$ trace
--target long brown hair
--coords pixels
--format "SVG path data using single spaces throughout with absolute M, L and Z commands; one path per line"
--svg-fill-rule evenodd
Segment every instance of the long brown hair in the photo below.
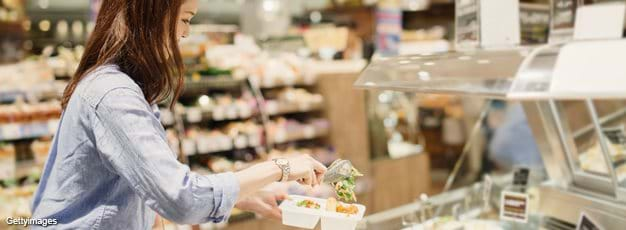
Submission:
M 62 103 L 63 108 L 65 109 L 73 92 L 81 79 L 97 67 L 107 64 L 115 64 L 138 84 L 142 90 L 146 100 L 151 104 L 160 102 L 173 96 L 172 105 L 181 92 L 184 68 L 177 43 L 176 30 L 177 20 L 180 8 L 184 0 L 104 0 L 93 31 L 89 39 L 77 70 L 64 92 Z

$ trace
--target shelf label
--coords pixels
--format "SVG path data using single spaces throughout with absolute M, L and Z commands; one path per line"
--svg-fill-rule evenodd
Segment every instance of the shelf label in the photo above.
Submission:
M 603 228 L 592 219 L 584 212 L 581 212 L 581 216 L 580 217 L 577 225 L 576 230 L 604 230 L 604 228 Z
M 528 210 L 529 198 L 528 194 L 520 193 L 509 191 L 503 191 L 501 196 L 500 219 L 522 223 L 526 223 L 528 220 Z

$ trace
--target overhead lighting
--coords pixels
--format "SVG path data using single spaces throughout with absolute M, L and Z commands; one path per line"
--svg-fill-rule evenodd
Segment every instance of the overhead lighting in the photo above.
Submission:
M 209 106 L 210 102 L 210 97 L 206 95 L 203 95 L 199 97 L 198 102 L 200 106 L 205 107 Z
M 44 20 L 40 21 L 38 25 L 40 30 L 44 32 L 46 32 L 50 30 L 50 27 L 51 25 L 49 20 Z
M 38 2 L 38 6 L 42 9 L 48 9 L 49 7 L 49 0 L 39 0 Z
M 311 22 L 316 24 L 321 22 L 322 20 L 322 14 L 318 11 L 314 11 L 310 14 L 309 18 L 310 17 Z

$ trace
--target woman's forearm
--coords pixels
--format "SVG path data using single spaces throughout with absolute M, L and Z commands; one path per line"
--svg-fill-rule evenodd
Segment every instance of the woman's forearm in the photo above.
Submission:
M 279 181 L 282 176 L 282 171 L 274 162 L 270 161 L 265 161 L 267 162 L 260 163 L 244 170 L 235 173 L 240 185 L 240 190 L 238 200 L 241 200 L 254 193 L 258 190 L 273 182 Z

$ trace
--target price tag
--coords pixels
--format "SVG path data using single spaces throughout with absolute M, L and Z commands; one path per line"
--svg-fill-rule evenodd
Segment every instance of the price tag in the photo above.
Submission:
M 199 108 L 192 107 L 187 109 L 186 118 L 188 122 L 195 123 L 200 122 L 202 119 L 202 110 Z
M 514 192 L 508 191 L 503 191 L 501 196 L 500 213 L 500 219 L 522 223 L 527 223 L 528 219 L 528 210 L 529 198 L 528 194 Z
M 602 230 L 604 229 L 585 213 L 583 212 L 581 212 L 581 216 L 580 217 L 577 225 L 576 230 Z
M 304 137 L 308 139 L 314 138 L 316 136 L 316 132 L 315 127 L 311 126 L 313 125 L 309 125 L 305 127 L 303 131 Z

